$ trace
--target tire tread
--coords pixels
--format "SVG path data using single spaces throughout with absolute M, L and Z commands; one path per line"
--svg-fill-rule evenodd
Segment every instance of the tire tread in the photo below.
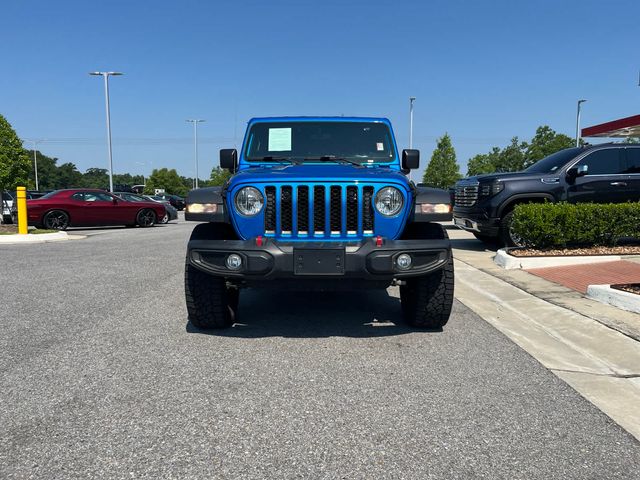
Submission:
M 407 284 L 400 287 L 402 309 L 405 319 L 410 326 L 421 328 L 436 329 L 443 327 L 448 321 L 451 313 L 454 295 L 454 270 L 452 257 L 451 256 L 443 268 L 424 276 L 408 279 Z

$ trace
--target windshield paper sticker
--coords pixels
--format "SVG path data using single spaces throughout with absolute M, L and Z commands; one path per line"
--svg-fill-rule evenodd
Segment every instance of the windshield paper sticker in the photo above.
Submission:
M 375 145 L 377 145 L 377 151 L 382 151 L 384 150 L 384 146 L 382 142 L 379 142 Z
M 268 145 L 268 149 L 270 152 L 283 151 L 291 151 L 291 136 L 292 128 L 269 128 Z

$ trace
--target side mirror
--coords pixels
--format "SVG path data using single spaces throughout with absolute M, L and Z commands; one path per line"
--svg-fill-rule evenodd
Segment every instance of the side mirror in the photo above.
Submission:
M 581 165 L 577 167 L 577 177 L 579 177 L 584 176 L 588 174 L 588 165 Z
M 401 162 L 402 169 L 407 171 L 413 169 L 419 168 L 419 162 L 420 154 L 419 150 L 415 149 L 404 149 L 402 152 L 402 164 Z
M 575 180 L 576 178 L 584 176 L 588 173 L 588 165 L 578 165 L 580 166 L 575 166 L 568 169 L 566 173 L 567 179 L 567 180 L 571 182 Z
M 220 167 L 228 170 L 232 173 L 235 173 L 237 166 L 237 149 L 220 149 Z

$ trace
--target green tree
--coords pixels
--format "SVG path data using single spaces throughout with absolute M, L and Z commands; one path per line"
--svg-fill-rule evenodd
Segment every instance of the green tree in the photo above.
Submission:
M 208 182 L 209 186 L 221 186 L 225 184 L 231 177 L 231 172 L 216 165 L 211 172 L 210 181 Z
M 62 188 L 84 187 L 84 176 L 79 172 L 74 163 L 68 162 L 57 167 L 55 174 L 54 184 L 53 188 L 57 189 Z
M 548 126 L 540 126 L 530 143 L 519 141 L 518 137 L 513 137 L 510 144 L 502 149 L 495 147 L 487 154 L 479 154 L 469 159 L 467 175 L 471 176 L 499 172 L 508 172 L 521 171 L 541 159 L 560 150 L 575 146 L 575 141 L 566 135 L 557 133 Z
M 175 169 L 160 168 L 162 169 L 154 169 L 152 173 L 147 180 L 144 192 L 150 194 L 154 194 L 154 189 L 164 189 L 167 193 L 184 196 L 189 190 L 183 183 L 180 177 Z
M 566 148 L 570 148 L 575 146 L 575 139 L 563 134 L 558 134 L 548 126 L 544 125 L 537 128 L 535 135 L 526 149 L 524 163 L 524 169 L 537 161 L 551 154 Z
M 499 155 L 500 150 L 495 146 L 493 150 L 490 154 L 480 154 L 476 155 L 468 161 L 467 168 L 467 176 L 474 176 L 496 172 L 496 166 L 497 158 Z
M 113 177 L 114 189 L 115 185 L 128 186 L 130 187 L 134 185 L 141 185 L 144 183 L 142 175 L 132 175 L 128 173 L 122 174 L 114 174 Z
M 518 137 L 513 137 L 510 144 L 499 152 L 497 160 L 495 162 L 495 171 L 500 172 L 511 172 L 520 171 L 525 168 L 525 153 L 529 145 L 525 142 L 519 142 Z
M 38 188 L 41 190 L 53 190 L 58 188 L 56 181 L 58 168 L 56 164 L 57 158 L 48 157 L 39 151 L 36 151 L 37 166 L 38 174 Z M 35 187 L 35 168 L 29 171 L 29 185 Z M 34 150 L 28 150 L 27 153 L 31 162 L 33 161 L 34 155 Z
M 90 168 L 83 174 L 82 179 L 83 187 L 87 188 L 91 188 L 106 189 L 109 187 L 109 177 L 107 169 L 97 168 Z
M 449 135 L 446 132 L 445 135 L 438 140 L 437 146 L 425 171 L 423 178 L 423 183 L 438 188 L 448 188 L 461 178 L 459 167 L 456 161 L 456 155 Z
M 0 115 L 0 191 L 4 189 L 13 190 L 18 186 L 27 186 L 29 172 L 31 168 L 31 162 L 27 153 L 24 149 L 21 141 L 9 123 L 4 116 Z

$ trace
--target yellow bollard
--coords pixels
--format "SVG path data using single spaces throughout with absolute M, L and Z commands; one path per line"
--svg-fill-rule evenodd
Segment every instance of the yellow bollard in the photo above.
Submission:
M 27 234 L 28 232 L 27 214 L 26 193 L 26 187 L 17 187 L 17 201 L 18 223 L 18 234 Z

